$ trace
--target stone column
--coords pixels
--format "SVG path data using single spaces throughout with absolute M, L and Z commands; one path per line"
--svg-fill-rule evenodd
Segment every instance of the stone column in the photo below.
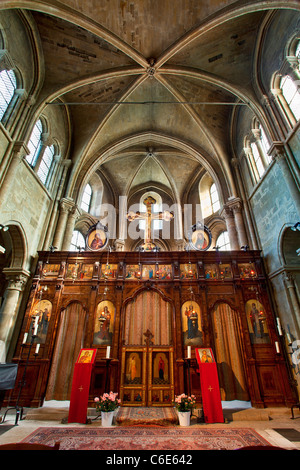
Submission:
M 127 197 L 125 196 L 119 196 L 119 201 L 118 222 L 118 232 L 119 236 L 117 240 L 116 238 L 115 245 L 115 247 L 117 251 L 124 251 L 125 241 L 127 237 L 127 219 L 126 217 L 128 209 L 127 206 Z
M 261 140 L 261 130 L 259 129 L 252 129 L 252 132 L 254 136 L 259 154 L 261 158 L 264 168 L 267 168 L 269 164 L 267 160 L 266 156 L 263 150 Z
M 230 244 L 231 250 L 239 250 L 240 248 L 239 244 L 238 239 L 233 212 L 231 208 L 228 204 L 224 204 L 221 214 L 221 216 L 225 218 L 226 225 L 228 233 Z
M 247 160 L 248 165 L 250 168 L 250 173 L 251 179 L 253 184 L 255 184 L 259 181 L 260 177 L 254 159 L 251 147 L 245 147 L 244 150 Z
M 30 273 L 24 270 L 18 270 L 11 268 L 4 268 L 3 272 L 8 280 L 9 284 L 5 292 L 4 299 L 0 313 L 0 362 L 5 362 L 10 343 L 15 326 L 18 307 L 21 299 L 24 288 L 30 276 Z
M 296 288 L 295 287 L 293 274 L 289 272 L 288 272 L 283 273 L 285 287 L 286 287 L 293 309 L 291 313 L 293 318 L 296 330 L 297 330 L 298 338 L 300 337 L 300 309 L 299 300 L 297 294 Z
M 65 232 L 67 222 L 70 209 L 72 209 L 74 204 L 73 200 L 65 198 L 60 201 L 60 207 L 59 216 L 53 241 L 53 246 L 54 246 L 59 250 L 61 250 L 63 239 Z
M 279 142 L 278 143 L 274 142 L 271 148 L 271 153 L 272 157 L 278 164 L 280 168 L 291 195 L 293 201 L 295 205 L 297 213 L 298 213 L 300 217 L 300 192 L 295 180 L 291 172 L 290 168 L 288 164 L 287 157 L 283 144 Z
M 242 204 L 241 200 L 235 198 L 235 202 L 231 205 L 234 216 L 237 233 L 239 241 L 239 248 L 242 246 L 248 245 L 247 235 L 246 234 L 244 222 L 242 212 Z
M 295 117 L 290 108 L 287 104 L 282 92 L 281 88 L 276 88 L 271 90 L 272 94 L 274 95 L 277 100 L 279 106 L 284 116 L 287 116 L 289 122 L 292 127 L 296 125 L 297 122 Z
M 242 196 L 245 215 L 246 217 L 246 221 L 249 232 L 250 240 L 251 238 L 252 249 L 257 250 L 258 246 L 256 237 L 248 206 L 246 200 L 245 192 L 240 173 L 239 163 L 238 159 L 232 159 L 231 161 L 235 171 L 238 182 L 239 189 Z
M 18 170 L 18 165 L 23 164 L 22 160 L 30 153 L 28 148 L 23 141 L 19 142 L 15 142 L 13 146 L 12 153 L 12 157 L 8 165 L 8 168 L 3 181 L 2 185 L 0 189 L 0 200 L 3 200 L 4 195 L 7 193 L 9 188 L 11 188 L 13 179 L 17 176 Z
M 70 206 L 68 218 L 67 220 L 66 227 L 63 239 L 62 247 L 62 251 L 69 251 L 73 233 L 76 221 L 78 218 L 80 214 L 80 212 L 77 205 L 75 205 L 71 208 Z

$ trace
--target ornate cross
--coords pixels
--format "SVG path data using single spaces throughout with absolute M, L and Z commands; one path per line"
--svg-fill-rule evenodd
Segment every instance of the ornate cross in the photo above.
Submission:
M 152 339 L 154 336 L 148 328 L 147 331 L 143 334 L 146 338 L 145 337 L 145 342 L 147 346 L 148 347 L 153 345 Z
M 153 220 L 162 220 L 169 221 L 173 219 L 174 215 L 173 213 L 168 211 L 160 212 L 156 214 L 152 212 L 152 206 L 157 202 L 152 196 L 148 196 L 143 202 L 146 207 L 146 212 L 136 212 L 130 211 L 127 215 L 127 219 L 130 221 L 137 220 L 145 220 L 145 227 L 144 242 L 143 247 L 145 251 L 150 251 L 157 247 L 151 240 L 151 224 Z

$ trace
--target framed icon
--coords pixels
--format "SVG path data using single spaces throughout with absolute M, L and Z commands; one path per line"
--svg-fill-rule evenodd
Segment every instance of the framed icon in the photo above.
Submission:
M 95 252 L 103 250 L 106 246 L 108 242 L 108 237 L 107 228 L 102 225 L 103 224 L 97 223 L 99 224 L 94 225 L 89 231 L 87 235 L 87 247 L 90 251 L 94 251 Z
M 196 223 L 196 224 L 192 226 L 191 230 L 189 233 L 189 238 L 190 244 L 192 249 L 199 251 L 205 251 L 209 249 L 211 245 L 212 239 L 211 233 L 209 229 L 205 226 L 199 222 Z

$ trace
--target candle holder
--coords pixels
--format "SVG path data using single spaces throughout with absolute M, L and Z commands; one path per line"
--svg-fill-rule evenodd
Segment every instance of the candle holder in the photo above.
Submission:
M 105 389 L 105 393 L 109 393 L 110 377 L 110 364 L 112 360 L 112 358 L 108 357 L 105 358 L 106 364 L 106 373 L 105 386 L 104 391 Z
M 20 385 L 18 394 L 15 406 L 13 407 L 8 408 L 5 413 L 2 420 L 2 423 L 4 423 L 7 413 L 11 410 L 15 410 L 16 414 L 15 421 L 15 426 L 18 425 L 18 421 L 23 419 L 23 410 L 24 412 L 22 405 L 20 408 L 19 403 L 19 401 L 21 396 L 22 390 L 26 383 L 26 373 L 30 358 L 30 355 L 36 336 L 34 333 L 31 337 L 31 340 L 29 345 L 28 352 L 22 378 L 19 383 Z M 21 358 L 22 356 L 22 349 L 25 347 L 26 343 L 22 343 L 24 344 L 21 344 Z M 39 355 L 35 352 L 35 356 Z M 34 328 L 31 329 L 34 331 Z
M 190 372 L 190 368 L 191 358 L 189 357 L 185 358 L 184 357 L 184 361 L 187 365 L 188 377 L 188 388 L 187 395 L 191 396 L 191 389 Z

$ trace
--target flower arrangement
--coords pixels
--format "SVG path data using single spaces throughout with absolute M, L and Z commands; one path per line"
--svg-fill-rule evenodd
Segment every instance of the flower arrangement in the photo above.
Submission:
M 102 411 L 103 412 L 107 412 L 114 411 L 121 404 L 121 400 L 116 398 L 118 394 L 119 393 L 113 393 L 112 391 L 108 394 L 109 393 L 104 393 L 100 398 L 95 396 L 94 401 L 96 404 L 96 411 L 98 412 Z
M 183 394 L 180 395 L 175 397 L 175 406 L 179 412 L 187 412 L 195 408 L 196 404 L 196 396 L 194 395 L 188 396 L 183 393 Z

